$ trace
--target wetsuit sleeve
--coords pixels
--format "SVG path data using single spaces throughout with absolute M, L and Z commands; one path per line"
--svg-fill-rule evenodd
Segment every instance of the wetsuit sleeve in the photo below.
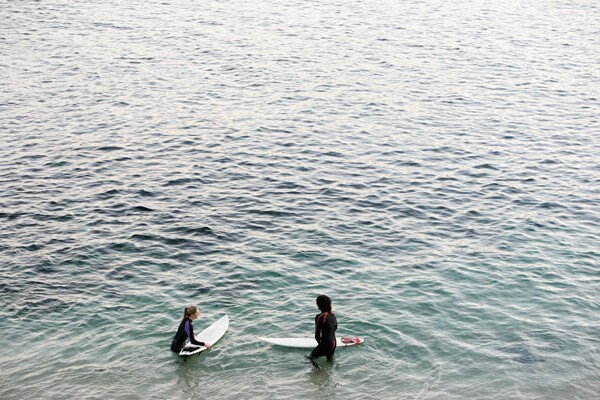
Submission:
M 320 314 L 316 316 L 315 321 L 315 338 L 318 343 L 322 342 L 321 341 L 321 325 L 319 322 L 319 317 L 321 316 Z
M 190 321 L 186 321 L 185 330 L 188 337 L 190 341 L 190 343 L 199 346 L 205 346 L 205 342 L 198 341 L 196 340 L 193 331 L 193 326 Z

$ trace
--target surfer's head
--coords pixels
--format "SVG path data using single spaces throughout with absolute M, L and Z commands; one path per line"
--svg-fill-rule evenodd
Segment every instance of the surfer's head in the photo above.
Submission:
M 184 312 L 183 319 L 189 318 L 193 320 L 197 318 L 198 317 L 199 311 L 197 306 L 187 306 L 186 308 L 185 306 Z
M 331 300 L 328 296 L 324 295 L 319 295 L 316 300 L 316 303 L 321 312 L 330 312 L 331 310 Z

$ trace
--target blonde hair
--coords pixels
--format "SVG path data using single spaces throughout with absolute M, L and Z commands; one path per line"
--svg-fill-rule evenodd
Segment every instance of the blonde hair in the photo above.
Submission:
M 188 306 L 186 307 L 185 307 L 183 316 L 182 321 L 186 319 L 186 318 L 190 318 L 192 316 L 197 312 L 198 308 L 197 306 Z

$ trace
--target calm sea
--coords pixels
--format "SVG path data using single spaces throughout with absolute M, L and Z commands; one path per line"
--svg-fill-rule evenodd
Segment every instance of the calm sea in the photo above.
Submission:
M 162 0 L 0 1 L 0 398 L 7 399 L 596 399 L 600 394 L 600 6 L 596 0 L 454 0 L 238 1 Z M 338 336 L 365 336 L 364 345 L 337 351 L 335 361 L 316 371 L 302 360 L 307 351 L 270 347 L 255 338 L 312 335 L 316 295 L 329 294 L 339 321 Z M 168 349 L 186 304 L 200 306 L 197 332 L 227 312 L 231 319 L 230 330 L 212 350 L 183 362 Z

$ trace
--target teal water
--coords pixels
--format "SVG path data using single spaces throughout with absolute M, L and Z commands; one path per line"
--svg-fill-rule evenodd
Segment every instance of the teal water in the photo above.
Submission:
M 600 58 L 600 6 L 594 1 L 415 1 L 277 1 L 265 3 L 196 1 L 0 1 L 0 379 L 0 398 L 306 399 L 594 399 L 600 395 L 600 157 Z M 316 308 L 313 299 L 322 292 L 332 297 L 341 335 L 366 337 L 365 345 L 337 351 L 334 363 L 318 371 L 303 362 L 305 351 L 278 349 L 258 342 L 256 336 L 311 335 Z M 198 304 L 202 315 L 195 325 L 197 332 L 226 312 L 230 317 L 230 331 L 211 351 L 183 362 L 167 350 L 185 304 Z

